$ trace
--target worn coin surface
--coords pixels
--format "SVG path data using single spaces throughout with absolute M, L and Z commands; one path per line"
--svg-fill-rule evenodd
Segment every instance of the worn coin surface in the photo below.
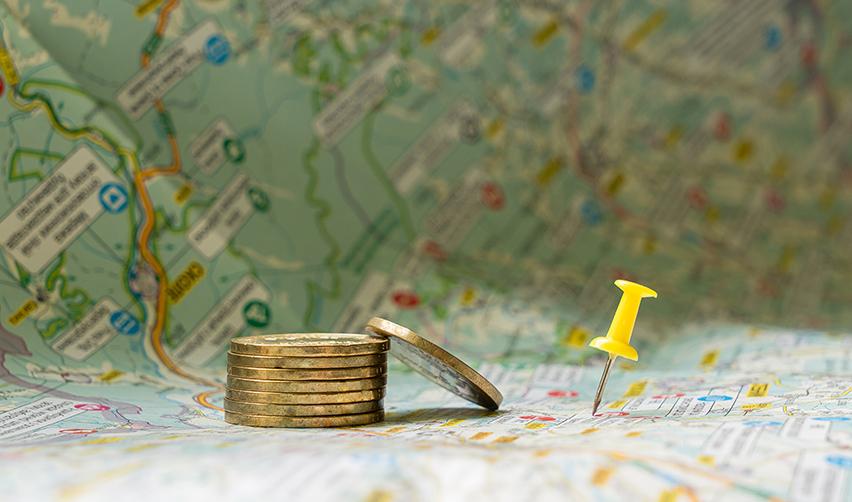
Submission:
M 386 364 L 373 366 L 346 368 L 318 369 L 292 369 L 270 368 L 257 368 L 238 366 L 229 366 L 227 370 L 228 374 L 237 377 L 266 380 L 315 381 L 360 379 L 376 377 L 386 374 Z
M 352 355 L 361 355 L 374 354 L 388 351 L 390 344 L 386 338 L 368 334 L 330 333 L 288 333 L 286 334 L 271 334 L 257 335 L 233 338 L 230 343 L 230 352 L 237 354 L 277 356 L 317 357 Z
M 338 404 L 322 404 L 314 405 L 257 403 L 233 400 L 224 398 L 224 411 L 247 414 L 282 416 L 330 416 L 359 414 L 383 410 L 383 400 Z
M 277 416 L 244 414 L 225 411 L 225 421 L 232 424 L 261 427 L 291 427 L 312 428 L 341 427 L 363 425 L 379 422 L 384 419 L 384 411 L 379 411 L 360 414 L 332 416 L 306 417 Z
M 358 391 L 382 388 L 387 384 L 386 376 L 365 379 L 328 381 L 295 381 L 248 379 L 227 375 L 226 385 L 228 389 L 265 392 L 298 393 L 330 393 Z
M 238 390 L 226 389 L 225 397 L 231 400 L 258 403 L 281 404 L 299 404 L 303 405 L 349 403 L 353 403 L 379 400 L 385 396 L 385 388 L 379 388 L 359 391 L 343 392 L 288 393 L 280 392 L 267 392 Z
M 308 369 L 349 368 L 382 365 L 386 363 L 387 357 L 386 353 L 363 355 L 331 357 L 302 357 L 246 355 L 227 352 L 227 363 L 231 366 L 237 366 L 259 368 Z
M 391 346 L 391 354 L 436 384 L 469 401 L 491 410 L 497 410 L 503 398 L 498 389 L 480 374 L 459 359 L 435 344 L 423 338 L 407 328 L 382 318 L 374 317 L 368 321 L 366 329 L 380 335 L 389 337 L 392 341 Z

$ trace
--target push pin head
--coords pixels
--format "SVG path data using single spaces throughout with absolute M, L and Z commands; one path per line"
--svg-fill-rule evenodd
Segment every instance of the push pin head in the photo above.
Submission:
M 617 280 L 614 284 L 622 290 L 623 294 L 608 331 L 605 337 L 597 337 L 590 342 L 590 346 L 606 352 L 613 356 L 620 356 L 634 361 L 638 360 L 638 352 L 629 344 L 640 304 L 642 298 L 658 296 L 656 292 L 645 286 L 625 280 Z
M 639 284 L 624 280 L 616 280 L 615 285 L 622 289 L 623 293 L 610 327 L 605 337 L 597 337 L 590 342 L 590 346 L 606 352 L 609 354 L 596 394 L 593 409 L 594 416 L 601 400 L 611 366 L 616 357 L 620 356 L 634 361 L 638 360 L 638 352 L 629 344 L 640 304 L 642 298 L 656 297 L 657 293 L 649 288 Z

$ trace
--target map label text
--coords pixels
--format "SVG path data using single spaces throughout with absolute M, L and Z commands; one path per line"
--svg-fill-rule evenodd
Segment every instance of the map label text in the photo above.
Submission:
M 64 250 L 85 230 L 89 227 L 104 210 L 99 193 L 101 187 L 109 182 L 116 183 L 120 181 L 103 161 L 89 148 L 84 146 L 79 148 L 65 158 L 55 170 L 29 193 L 0 223 L 0 246 L 12 255 L 14 259 L 30 272 L 37 273 Z

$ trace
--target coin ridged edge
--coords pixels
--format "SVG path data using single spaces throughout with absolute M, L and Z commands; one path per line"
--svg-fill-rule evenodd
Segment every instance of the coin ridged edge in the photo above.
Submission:
M 387 382 L 386 375 L 379 377 L 365 379 L 332 381 L 288 381 L 253 379 L 235 377 L 228 375 L 226 381 L 226 388 L 237 390 L 290 393 L 325 393 L 348 392 L 374 389 L 384 387 Z
M 346 368 L 258 368 L 233 365 L 228 365 L 226 374 L 241 378 L 256 379 L 275 381 L 324 381 L 353 380 L 379 377 L 385 375 L 387 371 L 386 362 L 378 365 Z
M 385 395 L 385 387 L 355 391 L 337 392 L 295 393 L 257 391 L 230 389 L 226 389 L 225 397 L 234 400 L 270 404 L 304 404 L 308 405 L 335 404 L 342 404 L 353 403 L 383 399 Z
M 368 322 L 365 328 L 379 335 L 398 338 L 439 359 L 461 375 L 481 391 L 482 395 L 492 402 L 488 403 L 475 403 L 493 411 L 498 409 L 504 398 L 499 390 L 482 375 L 458 358 L 439 346 L 427 340 L 408 328 L 379 317 L 373 317 Z
M 307 357 L 325 357 L 359 355 L 369 355 L 389 351 L 389 341 L 385 338 L 373 334 L 351 333 L 284 333 L 283 334 L 257 335 L 232 338 L 230 342 L 230 351 L 237 354 L 248 355 Z M 263 337 L 271 337 L 280 336 L 285 341 L 287 336 L 296 337 L 301 335 L 307 337 L 311 335 L 319 335 L 323 336 L 336 335 L 343 337 L 363 337 L 364 341 L 347 344 L 323 344 L 318 340 L 316 344 L 287 344 L 283 342 L 279 344 L 270 343 L 266 344 L 256 342 Z
M 260 368 L 283 369 L 334 369 L 358 367 L 373 366 L 385 364 L 387 360 L 387 352 L 366 355 L 344 356 L 315 357 L 269 356 L 236 354 L 229 351 L 227 355 L 228 365 Z
M 383 399 L 351 403 L 321 404 L 280 404 L 260 403 L 244 401 L 236 401 L 225 397 L 224 402 L 224 410 L 230 412 L 244 414 L 297 417 L 336 416 L 368 413 L 383 410 Z
M 361 414 L 317 417 L 281 417 L 262 415 L 255 415 L 227 412 L 223 413 L 226 422 L 230 424 L 259 427 L 315 428 L 346 427 L 366 425 L 384 421 L 384 411 L 379 411 Z

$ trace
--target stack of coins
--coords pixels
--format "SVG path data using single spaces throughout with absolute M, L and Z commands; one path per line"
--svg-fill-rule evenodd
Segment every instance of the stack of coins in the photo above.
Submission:
M 233 424 L 266 427 L 331 427 L 363 425 L 381 421 L 384 417 L 383 401 L 386 385 L 388 338 L 365 334 L 299 333 L 249 336 L 232 339 L 227 357 L 228 369 L 226 393 L 224 404 L 226 422 Z

